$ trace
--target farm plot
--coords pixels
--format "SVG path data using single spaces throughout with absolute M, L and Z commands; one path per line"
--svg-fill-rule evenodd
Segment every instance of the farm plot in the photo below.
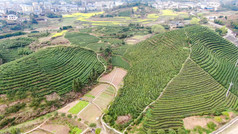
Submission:
M 80 45 L 78 46 L 88 48 L 95 51 L 99 51 L 101 47 L 102 48 L 106 48 L 107 45 L 103 43 L 97 43 L 99 42 L 99 38 L 96 38 L 98 37 L 85 33 L 73 32 L 69 33 L 71 32 L 67 33 L 66 32 L 65 38 L 66 38 L 70 41 L 72 45 Z
M 69 113 L 76 114 L 77 114 L 89 104 L 89 102 L 85 101 L 79 101 L 76 105 L 69 110 Z
M 52 38 L 54 38 L 62 36 L 68 31 L 66 30 L 64 30 L 58 33 L 54 33 L 52 36 Z
M 99 95 L 110 86 L 106 84 L 101 84 L 99 85 L 94 88 L 92 88 L 94 89 L 82 97 L 82 99 L 90 102 L 94 100 L 96 97 L 97 96 Z
M 127 73 L 127 71 L 121 68 L 119 68 L 115 67 L 112 72 L 106 75 L 99 79 L 101 80 L 98 81 L 103 82 L 107 82 L 112 83 L 115 87 L 116 85 L 116 87 L 118 90 L 121 85 L 123 80 Z
M 231 93 L 226 99 L 226 89 L 222 86 L 206 72 L 202 69 L 194 62 L 192 60 L 188 60 L 185 64 L 180 74 L 174 78 L 174 79 L 168 86 L 165 90 L 163 96 L 154 104 L 153 104 L 151 109 L 147 111 L 146 117 L 144 118 L 145 120 L 143 123 L 143 128 L 147 131 L 157 132 L 159 129 L 163 129 L 167 130 L 169 128 L 173 128 L 177 130 L 180 126 L 182 129 L 183 123 L 182 118 L 194 115 L 207 114 L 212 114 L 214 109 L 233 108 L 237 107 L 237 97 Z
M 68 104 L 64 107 L 58 110 L 58 112 L 62 113 L 66 113 L 73 107 L 80 102 L 79 101 L 79 100 L 75 101 L 74 101 Z
M 90 103 L 83 111 L 78 114 L 78 117 L 85 121 L 87 121 L 91 123 L 95 123 L 103 112 L 114 98 L 117 91 L 111 85 L 105 84 L 101 84 L 97 86 L 91 91 L 82 98 L 84 101 L 85 99 L 90 101 Z M 112 83 L 112 82 L 119 86 L 120 85 L 122 84 L 123 79 L 127 73 L 128 72 L 123 69 L 119 68 L 114 68 L 114 70 L 108 74 L 102 77 L 99 81 L 103 83 Z M 113 82 L 112 80 L 113 78 Z
M 100 107 L 102 109 L 106 109 L 108 105 L 113 99 L 115 95 L 115 89 L 112 87 L 108 87 L 108 89 L 107 89 L 103 92 L 102 92 L 99 97 L 94 100 L 94 103 Z
M 60 96 L 72 90 L 72 81 L 77 78 L 81 79 L 83 82 L 87 83 L 89 78 L 93 73 L 98 76 L 103 72 L 104 68 L 102 64 L 97 60 L 97 56 L 94 52 L 77 47 L 62 47 L 54 47 L 43 49 L 35 53 L 4 65 L 0 66 L 0 94 L 4 94 L 9 93 L 13 96 L 17 91 L 23 94 L 25 93 L 32 92 L 36 96 L 42 96 L 50 94 L 54 92 L 58 93 Z
M 83 112 L 78 115 L 78 117 L 85 121 L 88 121 L 90 123 L 96 123 L 100 116 L 101 116 L 102 112 L 102 111 L 99 110 L 98 107 L 94 106 L 96 105 L 90 104 Z
M 130 67 L 129 63 L 126 61 L 120 56 L 112 56 L 112 65 L 115 66 L 121 67 L 128 70 Z

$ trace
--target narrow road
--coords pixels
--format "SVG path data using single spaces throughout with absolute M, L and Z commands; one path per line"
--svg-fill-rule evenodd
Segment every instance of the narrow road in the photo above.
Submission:
M 211 133 L 212 134 L 220 134 L 221 133 L 235 123 L 237 123 L 238 121 L 238 117 L 237 117 L 233 119 L 227 123 L 217 130 Z
M 38 129 L 45 124 L 48 120 L 48 119 L 43 122 L 43 123 L 29 131 L 25 133 L 22 134 L 27 134 L 32 132 Z
M 228 31 L 227 34 L 224 36 L 222 37 L 228 40 L 234 44 L 238 47 L 238 40 L 235 35 L 236 34 L 233 34 L 232 30 L 231 30 L 228 28 L 227 27 Z M 223 27 L 224 26 L 216 24 L 213 22 L 209 21 L 208 23 L 214 27 L 219 28 Z

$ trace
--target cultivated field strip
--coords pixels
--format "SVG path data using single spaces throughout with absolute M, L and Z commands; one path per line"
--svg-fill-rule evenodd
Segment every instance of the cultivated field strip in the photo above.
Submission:
M 183 49 L 189 47 L 188 42 L 187 44 L 186 36 L 183 30 L 179 30 L 166 33 L 162 35 L 158 35 L 150 39 L 138 44 L 130 49 L 126 55 L 126 57 L 130 62 L 132 66 L 129 70 L 129 72 L 125 78 L 124 83 L 124 87 L 120 90 L 119 94 L 110 108 L 108 115 L 112 117 L 112 121 L 108 123 L 118 129 L 122 129 L 127 126 L 129 122 L 121 126 L 114 124 L 118 116 L 131 114 L 132 118 L 137 118 L 141 111 L 149 104 L 158 97 L 169 81 L 178 73 L 189 54 L 189 49 Z
M 195 115 L 203 114 L 207 114 L 211 113 L 214 108 L 237 107 L 237 97 L 231 93 L 227 99 L 226 97 L 226 89 L 221 85 L 206 72 L 201 68 L 197 64 L 191 60 L 188 60 L 185 64 L 183 69 L 181 73 L 177 76 L 174 79 L 168 86 L 165 91 L 163 95 L 152 107 L 147 113 L 144 119 L 146 120 L 143 123 L 143 127 L 147 132 L 149 128 L 154 132 L 158 132 L 158 129 L 163 129 L 174 128 L 176 129 L 183 126 L 182 119 L 185 117 Z
M 98 74 L 102 73 L 104 69 L 102 64 L 98 61 L 95 53 L 94 52 L 77 47 L 55 47 L 51 48 L 47 48 L 25 57 L 15 61 L 5 64 L 0 67 L 0 94 L 19 91 L 33 91 L 37 93 L 37 95 L 42 96 L 49 94 L 53 92 L 56 92 L 61 95 L 66 93 L 72 90 L 72 81 L 76 78 L 80 78 L 83 82 L 87 82 L 89 77 L 93 71 L 91 70 L 96 70 Z

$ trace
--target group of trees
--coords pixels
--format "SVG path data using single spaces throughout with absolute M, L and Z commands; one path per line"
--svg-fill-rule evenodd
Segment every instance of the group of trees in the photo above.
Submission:
M 16 33 L 12 33 L 0 35 L 0 39 L 6 38 L 10 37 L 23 35 L 27 33 L 21 32 L 14 32 Z
M 48 13 L 45 15 L 49 18 L 62 18 L 62 15 L 58 15 L 54 13 Z
M 231 25 L 234 29 L 238 29 L 238 22 L 236 22 L 232 21 L 231 24 Z
M 91 72 L 90 71 L 90 75 L 87 81 L 85 82 L 84 82 L 79 78 L 74 79 L 72 83 L 72 87 L 73 91 L 77 92 L 81 92 L 82 94 L 82 89 L 86 86 L 84 85 L 89 85 L 94 84 L 94 83 L 97 78 L 99 74 L 94 68 L 93 68 Z
M 228 30 L 225 26 L 224 26 L 220 28 L 216 28 L 215 30 L 219 35 L 223 36 L 227 34 Z
M 215 18 L 214 23 L 221 25 L 224 25 L 225 24 L 222 20 L 216 19 Z
M 153 25 L 151 28 L 152 33 L 161 34 L 159 33 L 164 33 L 165 32 L 165 28 L 161 25 L 157 24 L 158 25 Z

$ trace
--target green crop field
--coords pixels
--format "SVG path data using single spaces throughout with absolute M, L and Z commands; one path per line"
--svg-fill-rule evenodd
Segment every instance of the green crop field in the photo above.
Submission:
M 106 48 L 108 45 L 104 43 L 97 43 L 99 42 L 99 38 L 96 37 L 92 35 L 86 33 L 68 32 L 68 34 L 67 32 L 65 36 L 71 43 L 71 44 L 75 45 L 79 45 L 81 47 L 88 48 L 96 52 L 100 51 L 100 48 Z
M 66 33 L 65 38 L 67 38 L 72 44 L 82 46 L 80 47 L 84 47 L 88 45 L 89 44 L 93 43 L 97 43 L 99 40 L 98 38 L 92 35 L 90 35 L 86 33 L 85 33 L 70 32 Z
M 124 81 L 124 87 L 120 90 L 119 94 L 114 101 L 104 119 L 108 124 L 117 129 L 123 131 L 130 123 L 137 124 L 142 123 L 140 131 L 144 131 L 144 133 L 155 133 L 160 129 L 168 130 L 170 128 L 176 129 L 184 127 L 182 119 L 189 116 L 198 115 L 210 115 L 215 113 L 213 111 L 231 109 L 236 110 L 238 106 L 237 96 L 238 94 L 238 72 L 236 64 L 238 57 L 238 48 L 234 45 L 227 41 L 211 30 L 205 27 L 199 26 L 192 26 L 182 29 L 176 30 L 153 36 L 153 37 L 127 49 L 122 54 L 129 62 L 131 66 L 127 75 Z M 118 116 L 130 115 L 133 118 L 128 122 L 121 124 L 116 123 Z M 228 96 L 226 95 L 230 82 L 234 83 Z M 145 114 L 141 114 L 144 109 L 152 102 L 156 102 L 147 109 Z M 163 90 L 163 95 L 158 98 Z M 116 49 L 114 53 L 118 53 Z
M 4 64 L 0 66 L 0 94 L 16 94 L 17 92 L 24 93 L 32 92 L 37 96 L 42 96 L 50 94 L 54 92 L 59 93 L 57 94 L 62 95 L 72 90 L 72 81 L 77 78 L 81 79 L 83 83 L 88 83 L 90 77 L 93 71 L 99 76 L 103 72 L 104 68 L 102 64 L 98 60 L 96 54 L 92 51 L 87 50 L 74 46 L 69 47 L 54 47 L 43 49 L 37 52 L 14 61 Z
M 81 101 L 78 103 L 68 111 L 73 114 L 77 114 L 90 103 L 86 101 Z
M 120 56 L 112 56 L 112 65 L 115 66 L 121 67 L 128 70 L 130 67 L 129 63 L 126 61 Z

